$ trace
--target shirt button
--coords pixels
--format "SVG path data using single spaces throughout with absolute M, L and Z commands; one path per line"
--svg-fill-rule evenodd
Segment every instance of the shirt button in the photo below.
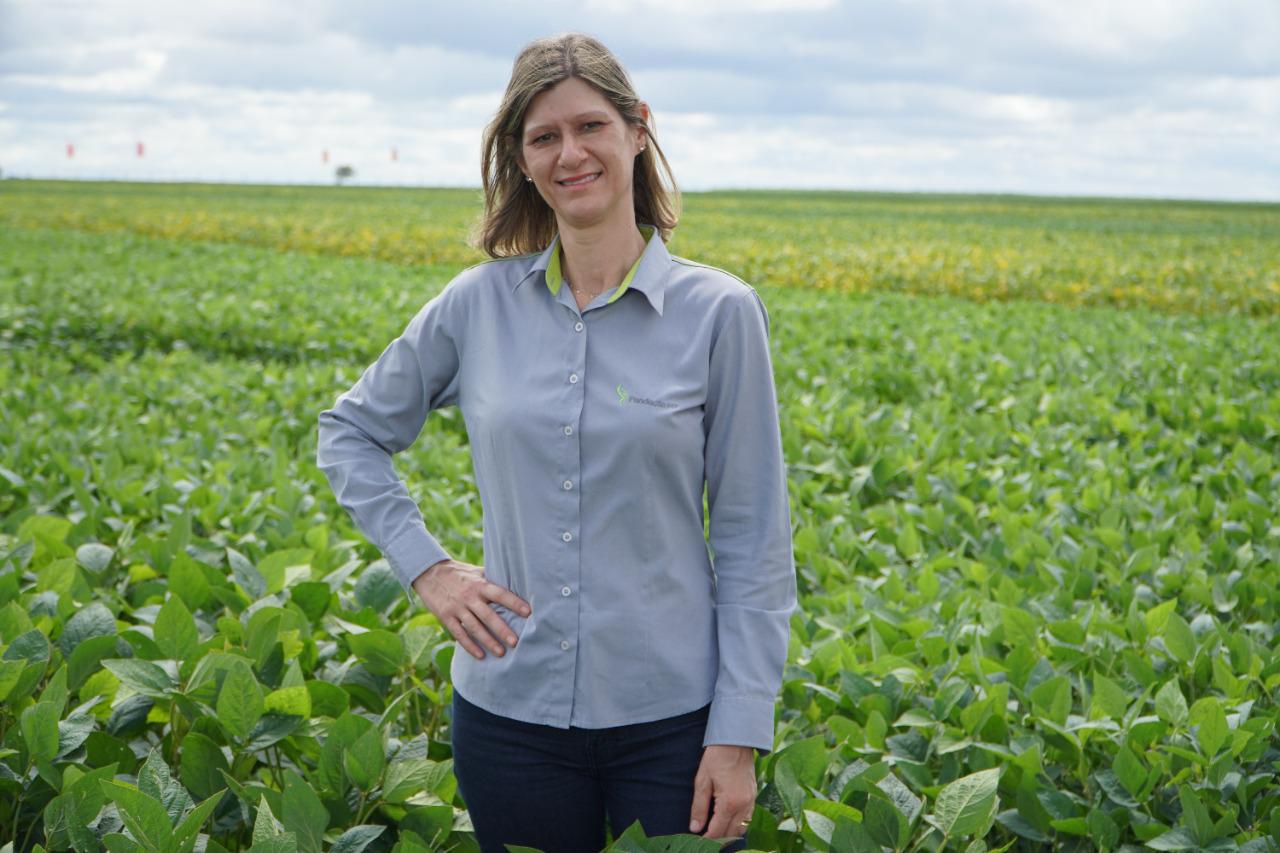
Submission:
M 566 586 L 561 588 L 562 596 L 568 596 L 572 593 L 570 587 Z
M 574 327 L 575 331 L 581 332 L 585 325 L 581 322 L 576 322 Z
M 571 532 L 565 531 L 562 536 L 563 541 L 568 542 L 572 541 L 573 536 Z
M 570 383 L 573 384 L 578 382 L 578 375 L 575 373 L 570 375 L 569 380 Z
M 573 431 L 573 427 L 570 425 L 566 425 L 563 429 L 564 434 L 567 436 L 572 435 Z
M 572 481 L 566 480 L 563 484 L 563 488 L 566 490 L 572 490 Z
M 567 640 L 561 640 L 560 647 L 564 650 L 569 649 L 570 645 Z

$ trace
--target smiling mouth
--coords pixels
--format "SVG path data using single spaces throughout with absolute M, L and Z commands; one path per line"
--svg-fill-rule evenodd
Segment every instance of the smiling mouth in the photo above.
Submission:
M 597 172 L 574 179 L 556 181 L 558 184 L 568 187 L 573 187 L 585 185 L 593 182 L 598 178 L 601 173 Z

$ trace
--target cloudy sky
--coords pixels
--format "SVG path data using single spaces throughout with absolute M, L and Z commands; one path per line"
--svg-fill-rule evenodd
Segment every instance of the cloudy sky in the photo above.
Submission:
M 684 188 L 775 187 L 964 191 L 1280 200 L 1280 0 L 580 0 L 429 2 L 402 0 L 217 0 L 196 4 L 137 0 L 0 0 L 0 169 L 6 175 L 328 183 L 337 164 L 352 164 L 361 183 L 478 186 L 480 132 L 498 103 L 517 49 L 533 37 L 577 29 L 600 38 L 619 56 L 655 113 L 659 138 Z

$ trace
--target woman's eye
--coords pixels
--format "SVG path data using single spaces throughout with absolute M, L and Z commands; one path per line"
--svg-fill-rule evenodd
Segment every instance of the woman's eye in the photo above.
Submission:
M 594 121 L 588 122 L 583 125 L 585 130 L 593 130 L 598 127 L 603 126 L 603 122 Z
M 551 138 L 551 134 L 548 133 L 538 136 L 531 140 L 531 144 L 539 144 L 548 140 Z

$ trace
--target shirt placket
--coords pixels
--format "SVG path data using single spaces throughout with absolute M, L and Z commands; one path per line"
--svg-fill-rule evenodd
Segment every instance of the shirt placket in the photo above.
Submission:
M 566 350 L 569 355 L 564 378 L 568 386 L 568 402 L 557 439 L 565 443 L 566 452 L 559 455 L 564 461 L 557 481 L 553 483 L 561 510 L 557 515 L 563 522 L 558 534 L 564 559 L 557 562 L 562 566 L 557 593 L 564 605 L 564 632 L 557 642 L 562 655 L 569 656 L 569 669 L 576 673 L 577 647 L 581 634 L 581 610 L 580 595 L 582 570 L 581 549 L 581 503 L 579 491 L 582 466 L 580 436 L 581 418 L 585 403 L 586 377 L 587 325 L 577 306 L 562 301 L 569 291 L 565 286 L 560 293 L 565 329 L 569 340 Z M 570 719 L 573 715 L 573 698 L 576 678 L 566 679 L 566 686 L 569 691 Z

